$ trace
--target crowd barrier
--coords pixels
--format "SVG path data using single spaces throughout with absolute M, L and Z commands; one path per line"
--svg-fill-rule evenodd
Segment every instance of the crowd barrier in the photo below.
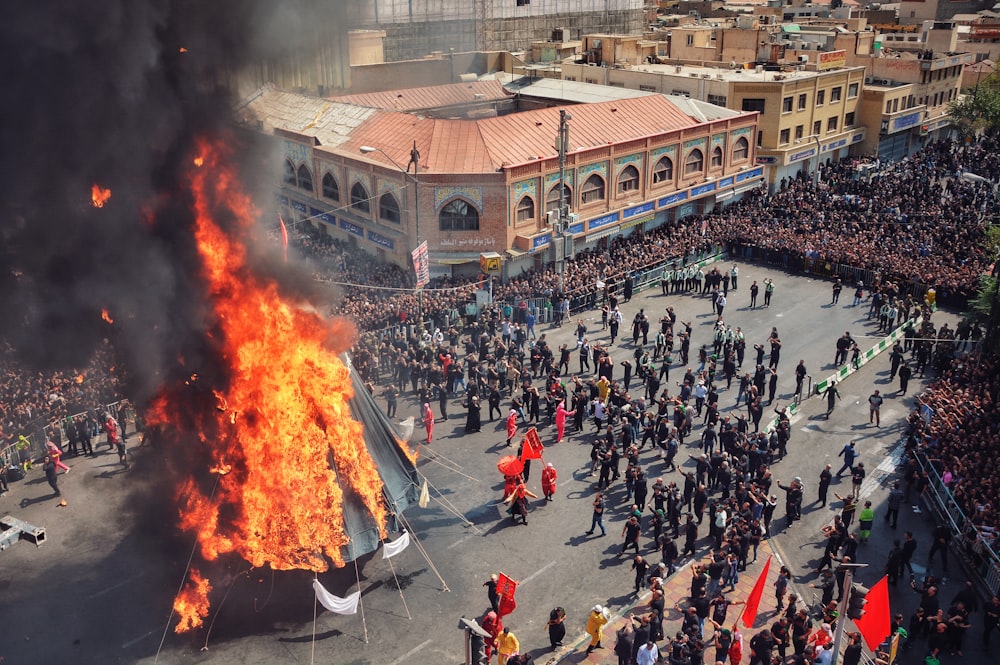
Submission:
M 856 365 L 850 361 L 824 380 L 818 382 L 814 389 L 814 394 L 823 394 L 829 386 L 831 381 L 841 381 L 862 367 L 892 345 L 896 341 L 904 337 L 907 323 L 912 322 L 915 326 L 918 320 L 914 318 L 894 329 L 891 333 L 861 355 Z

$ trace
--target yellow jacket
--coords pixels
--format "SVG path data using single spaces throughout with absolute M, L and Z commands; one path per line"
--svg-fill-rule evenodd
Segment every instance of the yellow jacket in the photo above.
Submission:
M 608 622 L 607 621 L 602 612 L 592 611 L 589 616 L 586 628 L 587 634 L 595 635 L 599 634 L 604 625 Z
M 499 654 L 508 655 L 512 655 L 518 653 L 520 648 L 519 641 L 513 633 L 507 632 L 509 633 L 501 633 L 497 639 L 497 650 Z

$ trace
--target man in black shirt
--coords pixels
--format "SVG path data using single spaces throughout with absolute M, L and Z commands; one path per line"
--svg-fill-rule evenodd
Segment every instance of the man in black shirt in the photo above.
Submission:
M 934 528 L 932 545 L 928 554 L 927 565 L 930 566 L 933 562 L 935 553 L 941 552 L 942 570 L 946 575 L 948 571 L 948 564 L 947 557 L 949 545 L 951 538 L 951 529 L 943 523 Z

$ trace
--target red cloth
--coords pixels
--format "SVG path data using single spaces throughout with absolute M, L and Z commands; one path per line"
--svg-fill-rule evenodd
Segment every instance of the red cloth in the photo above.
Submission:
M 867 601 L 864 617 L 854 622 L 869 649 L 873 651 L 891 634 L 891 618 L 887 576 L 883 576 L 870 590 L 866 597 Z
M 742 620 L 745 627 L 751 628 L 754 624 L 768 575 L 771 558 L 769 557 L 754 586 L 746 602 L 745 608 L 742 615 Z
M 516 411 L 512 409 L 509 414 L 506 421 L 506 430 L 508 439 L 513 439 L 517 432 L 517 418 L 518 416 Z

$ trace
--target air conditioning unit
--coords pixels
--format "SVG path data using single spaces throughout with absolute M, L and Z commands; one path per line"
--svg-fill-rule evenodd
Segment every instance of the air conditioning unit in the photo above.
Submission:
M 698 74 L 694 72 L 690 72 L 692 73 L 689 73 L 689 76 L 693 78 L 698 78 Z
M 758 73 L 763 73 L 764 69 L 763 65 L 756 65 L 755 68 L 755 72 Z
M 711 74 L 701 74 L 701 78 L 705 79 L 709 79 L 711 78 Z
M 864 82 L 865 84 L 869 85 L 873 84 L 873 78 L 871 77 L 865 77 Z
M 573 225 L 577 223 L 579 220 L 579 214 L 575 213 L 569 213 L 568 217 L 568 221 L 569 225 Z
M 878 85 L 887 86 L 891 84 L 891 81 L 886 79 L 880 79 L 876 81 L 877 86 Z
M 559 210 L 551 210 L 546 213 L 546 222 L 549 226 L 553 226 L 557 224 L 559 220 Z
M 809 56 L 805 54 L 799 54 L 798 59 L 799 63 L 807 63 L 809 60 Z

